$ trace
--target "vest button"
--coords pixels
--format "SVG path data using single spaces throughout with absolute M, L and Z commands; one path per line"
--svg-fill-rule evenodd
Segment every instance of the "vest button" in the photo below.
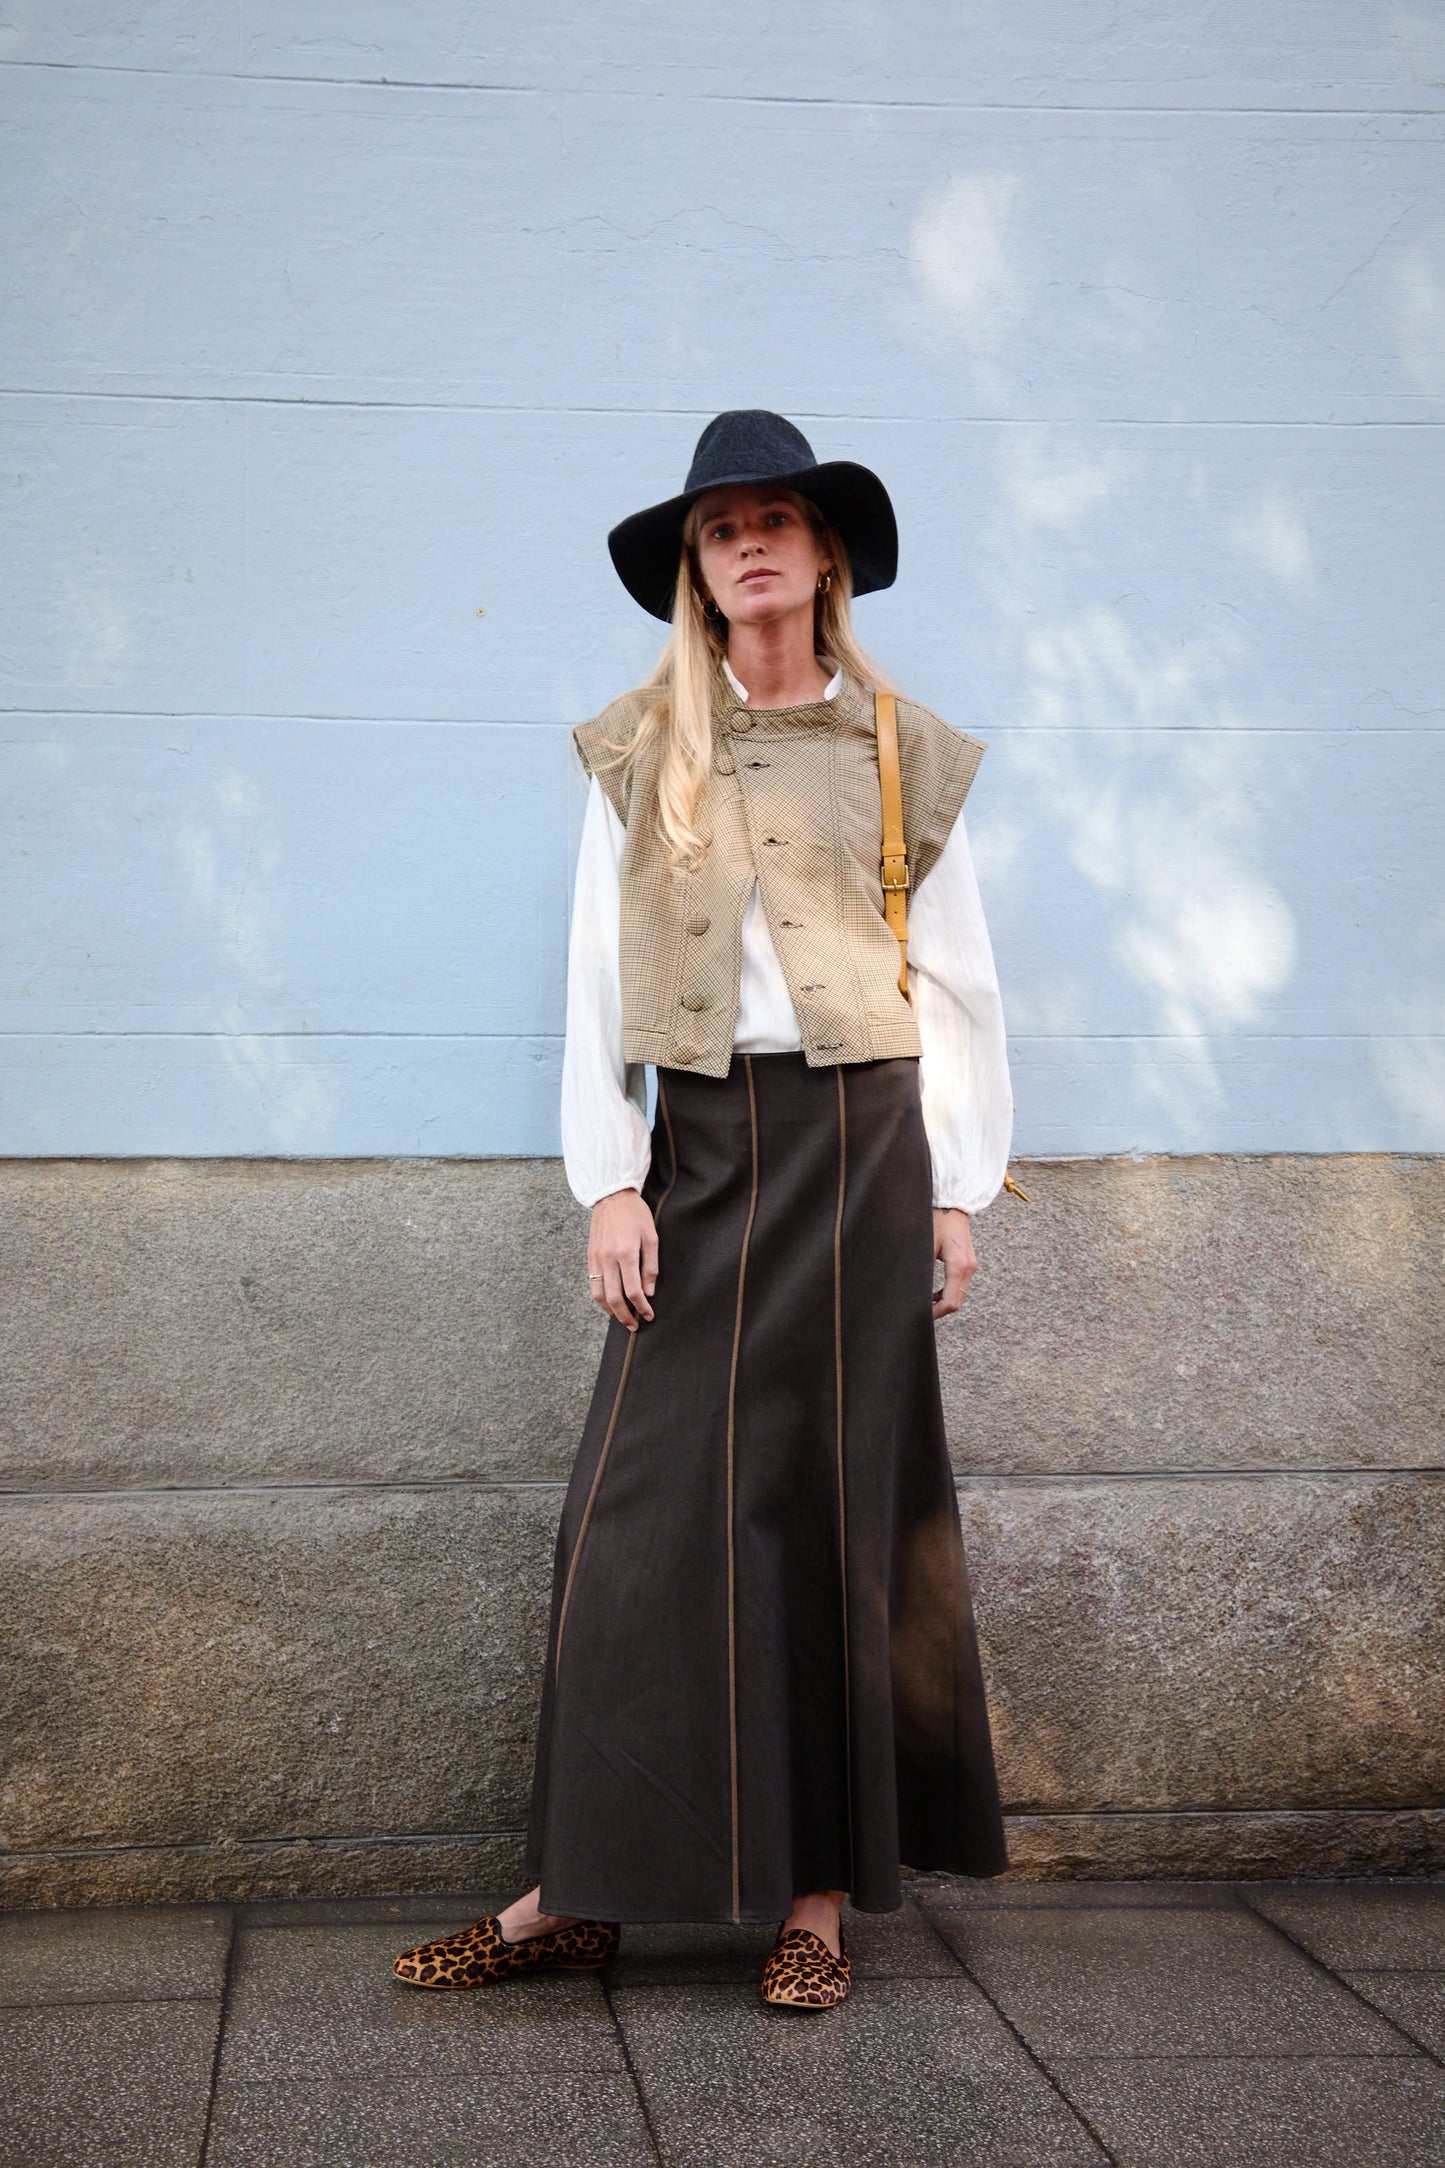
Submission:
M 703 936 L 709 931 L 711 922 L 709 917 L 702 915 L 691 918 L 688 922 L 687 931 L 694 936 Z
M 708 1005 L 707 998 L 701 994 L 695 992 L 686 994 L 681 997 L 681 1005 L 686 1009 L 693 1012 L 703 1011 Z
M 753 726 L 753 717 L 745 712 L 739 712 L 732 718 L 732 727 L 734 731 L 744 733 L 751 730 Z
M 721 751 L 716 755 L 715 766 L 717 772 L 724 775 L 731 775 L 735 773 L 735 762 L 732 755 L 725 751 Z
M 689 1045 L 678 1045 L 674 1050 L 675 1058 L 678 1064 L 690 1064 L 698 1058 L 697 1049 Z

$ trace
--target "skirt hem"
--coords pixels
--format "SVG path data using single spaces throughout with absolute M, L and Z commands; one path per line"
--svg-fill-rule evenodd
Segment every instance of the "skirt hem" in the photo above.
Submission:
M 721 1910 L 694 1910 L 638 1911 L 629 1907 L 556 1899 L 550 1885 L 546 1893 L 550 1901 L 541 1907 L 546 1911 L 582 1918 L 615 1921 L 625 1925 L 674 1924 L 749 1925 L 779 1920 L 791 1912 L 792 1906 L 745 1909 L 738 1914 Z M 1010 1862 L 994 1868 L 961 1867 L 936 1864 L 924 1867 L 902 1862 L 914 1874 L 948 1874 L 971 1881 L 993 1880 L 1009 1871 Z M 845 1899 L 846 1908 L 854 1912 L 882 1915 L 898 1912 L 907 1900 L 907 1892 L 902 1890 L 896 1901 L 890 1904 L 859 1902 L 850 1896 Z M 532 1876 L 529 1886 L 542 1886 L 542 1876 Z

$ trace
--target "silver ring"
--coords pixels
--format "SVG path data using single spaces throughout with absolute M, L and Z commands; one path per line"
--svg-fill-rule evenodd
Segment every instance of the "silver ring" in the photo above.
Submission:
M 600 1273 L 589 1273 L 587 1276 L 589 1280 L 601 1279 L 605 1276 Z

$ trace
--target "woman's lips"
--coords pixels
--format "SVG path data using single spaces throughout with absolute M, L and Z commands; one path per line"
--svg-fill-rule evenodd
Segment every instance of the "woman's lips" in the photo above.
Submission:
M 761 579 L 776 577 L 776 572 L 771 568 L 759 568 L 740 576 L 740 584 L 746 584 Z

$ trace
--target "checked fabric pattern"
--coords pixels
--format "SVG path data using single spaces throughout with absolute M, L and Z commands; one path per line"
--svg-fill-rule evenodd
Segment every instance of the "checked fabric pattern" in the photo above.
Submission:
M 622 870 L 621 970 L 624 1059 L 724 1076 L 731 1061 L 740 982 L 742 921 L 754 878 L 799 1021 L 811 1067 L 920 1054 L 917 1023 L 897 984 L 898 948 L 884 915 L 880 877 L 881 809 L 872 692 L 847 675 L 834 699 L 782 710 L 755 709 L 738 700 L 720 672 L 713 707 L 713 759 L 699 814 L 711 847 L 700 868 L 671 871 L 654 820 L 661 741 L 649 744 L 629 773 L 609 763 L 609 749 L 631 733 L 650 694 L 640 689 L 625 694 L 572 734 L 587 771 L 597 775 L 628 831 Z M 977 771 L 985 745 L 915 702 L 898 699 L 898 720 L 905 832 L 915 889 L 936 861 Z

